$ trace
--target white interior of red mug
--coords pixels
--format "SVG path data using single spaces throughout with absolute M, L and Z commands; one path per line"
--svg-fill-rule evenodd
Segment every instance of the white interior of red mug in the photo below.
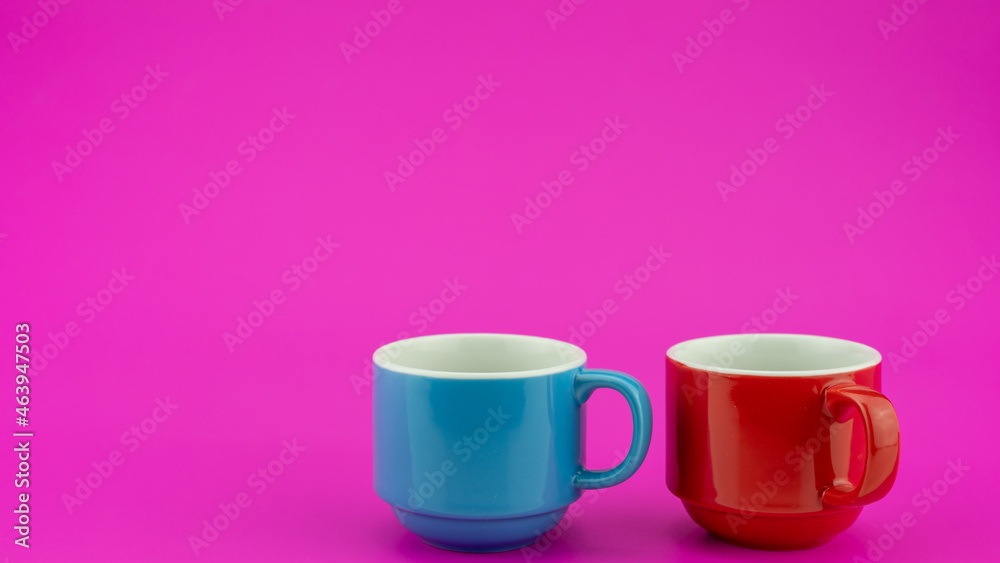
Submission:
M 877 365 L 881 360 L 881 354 L 873 348 L 856 342 L 830 337 L 795 334 L 764 334 L 725 335 L 699 338 L 677 344 L 668 349 L 666 357 L 693 368 L 720 373 L 779 376 L 802 376 L 829 375 L 856 371 Z

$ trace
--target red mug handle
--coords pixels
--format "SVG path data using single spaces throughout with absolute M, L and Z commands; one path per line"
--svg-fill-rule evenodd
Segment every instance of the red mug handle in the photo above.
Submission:
M 832 385 L 824 390 L 824 413 L 840 423 L 850 418 L 851 407 L 856 410 L 858 418 L 863 425 L 866 439 L 864 469 L 858 482 L 852 486 L 846 479 L 838 479 L 823 493 L 823 500 L 826 504 L 848 507 L 857 507 L 877 501 L 886 495 L 894 483 L 898 468 L 900 441 L 900 432 L 897 415 L 890 401 L 878 391 L 865 386 L 850 383 Z

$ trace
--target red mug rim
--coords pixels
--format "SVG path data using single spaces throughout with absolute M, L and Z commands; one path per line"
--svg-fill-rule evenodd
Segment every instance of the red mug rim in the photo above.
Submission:
M 667 359 L 691 368 L 709 372 L 733 375 L 752 375 L 774 377 L 793 377 L 826 376 L 855 372 L 878 365 L 882 359 L 880 353 L 872 347 L 849 340 L 815 335 L 780 333 L 745 333 L 703 337 L 687 340 L 671 346 L 666 353 Z M 761 358 L 753 358 L 752 346 L 756 346 L 758 342 L 766 342 L 771 349 L 783 345 L 787 353 L 775 356 L 774 363 L 786 362 L 787 368 L 780 367 L 760 369 Z M 741 351 L 747 344 L 751 344 L 750 355 Z M 829 365 L 833 357 L 842 358 L 842 361 Z M 730 365 L 722 365 L 727 357 L 731 359 Z

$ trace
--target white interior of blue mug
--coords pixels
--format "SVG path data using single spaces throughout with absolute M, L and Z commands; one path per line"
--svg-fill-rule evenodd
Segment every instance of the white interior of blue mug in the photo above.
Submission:
M 541 337 L 507 334 L 470 333 L 422 336 L 398 341 L 380 347 L 373 355 L 374 363 L 383 368 L 402 373 L 438 377 L 463 378 L 488 378 L 541 376 L 577 368 L 585 364 L 587 355 L 581 348 L 562 341 Z
M 666 357 L 693 368 L 719 373 L 780 376 L 804 376 L 827 375 L 857 371 L 877 365 L 881 360 L 881 354 L 873 348 L 859 343 L 830 337 L 795 334 L 773 334 L 763 333 L 714 336 L 695 339 L 677 344 L 668 349 Z

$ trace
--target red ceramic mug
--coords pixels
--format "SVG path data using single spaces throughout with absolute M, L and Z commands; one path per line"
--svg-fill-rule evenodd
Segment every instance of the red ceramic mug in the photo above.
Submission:
M 696 522 L 720 539 L 740 546 L 764 549 L 803 549 L 823 544 L 853 524 L 863 505 L 882 499 L 894 483 L 898 465 L 900 440 L 897 416 L 889 400 L 880 393 L 881 355 L 871 347 L 840 339 L 794 334 L 742 334 L 695 339 L 678 344 L 667 350 L 667 484 Z

